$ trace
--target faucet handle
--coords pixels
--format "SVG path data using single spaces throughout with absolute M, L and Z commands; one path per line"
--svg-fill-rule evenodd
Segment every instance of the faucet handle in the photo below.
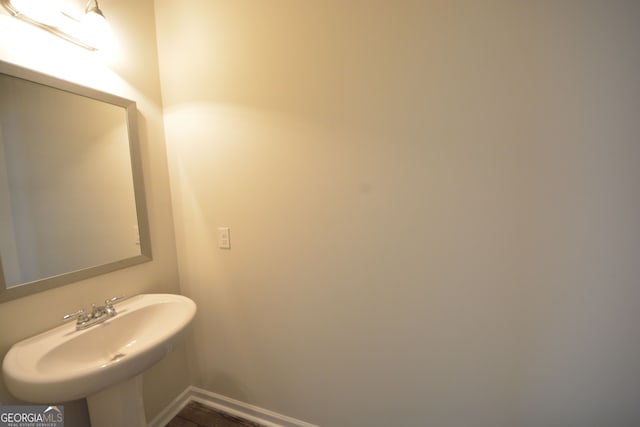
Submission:
M 81 309 L 76 312 L 68 314 L 63 316 L 63 321 L 67 321 L 73 319 L 73 318 L 77 318 L 79 323 L 82 322 L 86 322 L 88 318 L 84 310 L 85 309 Z
M 119 301 L 125 298 L 124 296 L 118 296 L 105 300 L 105 311 L 108 316 L 112 317 L 116 315 L 117 313 L 115 308 L 113 305 L 114 303 Z
M 115 297 L 105 300 L 105 306 L 110 307 L 108 306 L 112 306 L 112 304 L 120 301 L 126 298 L 124 297 L 126 296 L 119 296 Z

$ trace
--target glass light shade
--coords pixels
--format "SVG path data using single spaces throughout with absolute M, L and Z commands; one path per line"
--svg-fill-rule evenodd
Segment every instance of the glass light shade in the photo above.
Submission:
M 81 22 L 82 30 L 82 40 L 89 45 L 94 47 L 97 49 L 103 49 L 111 47 L 113 44 L 113 36 L 109 24 L 98 8 L 92 8 L 87 11 Z

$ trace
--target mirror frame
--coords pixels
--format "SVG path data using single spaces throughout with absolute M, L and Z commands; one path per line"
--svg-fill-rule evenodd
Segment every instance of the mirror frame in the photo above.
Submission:
M 1 261 L 0 264 L 0 303 L 58 287 L 152 260 L 150 234 L 143 176 L 138 125 L 137 124 L 137 107 L 134 101 L 44 74 L 9 63 L 0 60 L 0 73 L 42 85 L 124 108 L 126 114 L 132 177 L 140 243 L 140 255 L 65 273 L 17 285 L 7 288 Z

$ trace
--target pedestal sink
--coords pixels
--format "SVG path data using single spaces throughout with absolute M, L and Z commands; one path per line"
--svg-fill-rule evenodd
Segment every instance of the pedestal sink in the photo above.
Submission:
M 84 330 L 77 331 L 74 324 L 66 324 L 14 344 L 4 358 L 3 371 L 6 385 L 13 395 L 25 401 L 46 404 L 87 398 L 92 427 L 115 426 L 141 427 L 146 425 L 142 402 L 141 387 L 141 373 L 163 358 L 184 334 L 196 312 L 196 304 L 187 297 L 170 294 L 145 294 L 132 297 L 117 304 L 117 316 Z

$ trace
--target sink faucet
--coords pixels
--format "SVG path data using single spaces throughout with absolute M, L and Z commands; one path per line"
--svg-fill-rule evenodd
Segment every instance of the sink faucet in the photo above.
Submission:
M 104 306 L 97 306 L 92 303 L 92 310 L 90 314 L 85 313 L 84 309 L 63 316 L 63 320 L 66 321 L 75 318 L 77 319 L 76 324 L 76 330 L 82 330 L 103 322 L 117 314 L 116 310 L 113 304 L 125 298 L 123 295 L 105 300 Z

